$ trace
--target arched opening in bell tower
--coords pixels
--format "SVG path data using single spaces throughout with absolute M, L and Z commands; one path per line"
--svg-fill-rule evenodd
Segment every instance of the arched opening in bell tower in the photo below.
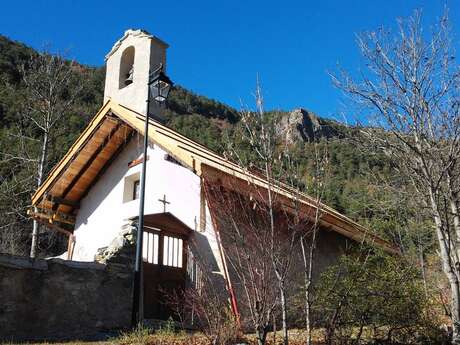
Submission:
M 131 46 L 125 49 L 122 54 L 120 61 L 119 85 L 119 90 L 133 83 L 134 79 L 134 69 L 135 47 Z

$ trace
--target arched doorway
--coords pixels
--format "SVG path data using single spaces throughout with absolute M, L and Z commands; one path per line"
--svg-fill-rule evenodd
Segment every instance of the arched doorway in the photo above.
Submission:
M 179 291 L 185 289 L 188 245 L 188 240 L 191 229 L 169 212 L 147 215 L 144 218 L 143 256 L 144 305 L 144 316 L 148 319 L 161 319 L 165 320 L 172 316 L 172 312 L 165 302 L 175 291 Z

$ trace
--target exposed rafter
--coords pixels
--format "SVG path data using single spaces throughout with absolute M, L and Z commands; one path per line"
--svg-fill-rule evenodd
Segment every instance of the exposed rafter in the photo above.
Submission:
M 80 202 L 78 201 L 69 200 L 62 197 L 55 196 L 51 195 L 47 195 L 47 200 L 55 204 L 60 204 L 70 206 L 75 209 L 79 209 L 80 205 Z
M 89 184 L 84 193 L 83 193 L 81 198 L 84 198 L 93 186 L 98 182 L 100 178 L 105 172 L 111 164 L 119 155 L 123 150 L 132 138 L 135 132 L 131 130 L 125 140 L 118 148 L 111 157 L 104 165 L 99 172 L 93 181 Z
M 80 170 L 74 177 L 64 190 L 59 198 L 65 199 L 70 190 L 71 190 L 87 170 L 93 163 L 96 158 L 99 154 L 106 146 L 109 142 L 112 137 L 119 129 L 123 124 L 123 122 L 118 120 L 116 124 L 103 141 L 92 154 Z M 55 203 L 52 208 L 54 210 L 58 209 L 59 203 Z
M 75 217 L 58 211 L 54 211 L 47 209 L 37 208 L 37 210 L 31 209 L 27 210 L 27 214 L 31 217 L 38 220 L 46 220 L 50 224 L 57 223 L 63 223 L 71 225 L 75 225 Z
M 109 105 L 110 101 L 107 101 L 94 117 L 79 137 L 70 148 L 66 154 L 56 166 L 49 172 L 48 176 L 32 197 L 32 204 L 36 205 L 46 192 L 50 190 L 65 172 L 65 167 L 67 167 L 84 148 L 95 132 L 102 126 L 104 117 L 108 116 Z

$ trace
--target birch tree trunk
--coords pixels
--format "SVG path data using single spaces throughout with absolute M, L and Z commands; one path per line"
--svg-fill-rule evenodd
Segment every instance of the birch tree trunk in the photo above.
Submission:
M 315 237 L 309 247 L 309 252 L 307 256 L 307 249 L 305 245 L 305 238 L 301 238 L 301 246 L 302 254 L 304 265 L 304 285 L 305 293 L 304 297 L 305 299 L 304 303 L 305 313 L 305 324 L 307 335 L 306 344 L 311 345 L 312 336 L 311 319 L 311 293 L 312 279 L 313 265 L 314 243 L 317 239 Z
M 43 180 L 44 171 L 45 163 L 47 159 L 48 145 L 49 137 L 47 131 L 45 131 L 43 137 L 41 152 L 40 158 L 37 171 L 37 188 L 42 184 Z M 30 256 L 32 258 L 36 258 L 37 252 L 38 241 L 39 227 L 38 221 L 34 219 L 33 221 L 32 238 Z M 37 208 L 34 208 L 34 211 L 37 212 Z
M 460 267 L 458 260 L 454 261 L 450 253 L 452 247 L 450 241 L 443 228 L 443 223 L 433 191 L 430 194 L 430 199 L 436 231 L 438 241 L 440 250 L 439 252 L 442 263 L 442 268 L 448 279 L 451 292 L 451 297 L 450 304 L 451 308 L 452 330 L 452 344 L 460 344 L 460 288 L 458 276 L 458 267 Z M 454 249 L 454 257 L 456 257 L 456 253 Z
M 256 332 L 257 344 L 260 345 L 265 345 L 266 341 L 267 331 L 264 329 L 257 328 Z
M 425 264 L 424 251 L 421 244 L 419 242 L 419 244 L 417 247 L 417 248 L 419 252 L 419 259 L 421 272 L 423 281 L 425 294 L 426 298 L 428 298 L 428 288 L 427 281 Z
M 288 345 L 289 343 L 288 327 L 287 322 L 287 308 L 286 293 L 286 289 L 284 279 L 279 279 L 279 287 L 280 301 L 282 316 L 282 325 L 283 339 L 283 343 L 284 345 Z
M 37 173 L 37 188 L 42 184 L 47 168 L 49 150 L 51 141 L 62 133 L 65 126 L 61 120 L 66 116 L 83 88 L 83 84 L 75 79 L 73 62 L 66 60 L 64 56 L 51 54 L 44 52 L 32 56 L 29 62 L 20 68 L 26 92 L 23 112 L 24 119 L 28 126 L 39 131 L 41 138 L 41 148 L 37 158 L 34 162 L 38 162 L 36 173 Z M 37 221 L 33 219 L 32 237 L 30 253 L 30 258 L 35 258 L 37 254 L 39 229 L 39 225 Z

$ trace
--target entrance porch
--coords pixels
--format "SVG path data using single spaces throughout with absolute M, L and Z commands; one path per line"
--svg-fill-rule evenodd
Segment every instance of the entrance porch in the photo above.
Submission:
M 173 314 L 166 302 L 172 295 L 176 291 L 180 291 L 185 289 L 187 273 L 188 239 L 192 230 L 172 214 L 168 212 L 146 215 L 144 219 L 143 252 L 143 268 L 144 306 L 144 317 L 147 319 L 154 319 L 167 320 Z

